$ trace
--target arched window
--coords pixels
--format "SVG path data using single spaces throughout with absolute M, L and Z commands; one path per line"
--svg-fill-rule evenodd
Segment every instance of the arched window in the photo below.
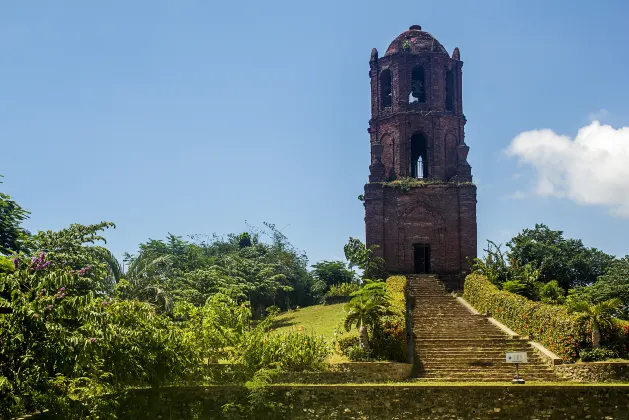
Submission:
M 390 108 L 392 105 L 392 72 L 388 69 L 386 69 L 381 72 L 380 77 L 380 84 L 381 104 L 381 108 Z
M 419 66 L 413 67 L 411 78 L 411 91 L 409 95 L 409 103 L 426 103 L 425 73 L 423 67 Z
M 447 112 L 454 112 L 454 73 L 451 69 L 446 71 L 445 95 L 445 108 Z
M 427 156 L 427 142 L 426 138 L 423 134 L 417 133 L 411 137 L 411 177 L 416 178 L 427 178 L 429 174 Z

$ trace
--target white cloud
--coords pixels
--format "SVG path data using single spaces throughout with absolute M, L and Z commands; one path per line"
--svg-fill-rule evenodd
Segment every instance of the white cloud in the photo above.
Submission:
M 615 129 L 609 125 L 602 125 L 598 120 L 580 129 L 574 139 L 558 134 L 548 129 L 523 132 L 516 136 L 506 151 L 507 155 L 518 158 L 520 163 L 530 166 L 537 175 L 535 184 L 532 192 L 540 196 L 547 196 L 567 198 L 581 204 L 591 204 L 607 206 L 616 216 L 629 217 L 629 127 Z M 520 196 L 520 192 L 514 194 Z

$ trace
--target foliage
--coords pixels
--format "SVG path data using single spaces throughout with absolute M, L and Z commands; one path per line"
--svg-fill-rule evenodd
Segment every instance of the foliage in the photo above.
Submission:
M 629 319 L 629 256 L 625 256 L 624 258 L 614 261 L 606 273 L 598 278 L 596 282 L 588 286 L 578 286 L 569 291 L 572 299 L 598 303 L 614 298 L 620 299 L 621 303 L 618 309 L 618 317 L 624 319 Z
M 351 361 L 356 362 L 367 362 L 373 360 L 373 351 L 368 348 L 362 347 L 359 345 L 357 346 L 352 346 L 347 349 L 345 354 Z
M 236 369 L 241 373 L 241 377 L 247 377 L 250 373 L 265 369 L 278 369 L 284 371 L 313 371 L 322 369 L 325 361 L 331 352 L 326 341 L 323 337 L 297 332 L 292 332 L 284 334 L 277 334 L 265 331 L 264 327 L 259 326 L 248 331 L 235 349 L 236 357 L 235 361 Z
M 385 284 L 377 282 L 367 281 L 365 287 L 353 294 L 353 298 L 347 305 L 347 315 L 344 322 L 345 331 L 350 331 L 352 326 L 356 326 L 359 332 L 359 336 L 345 336 L 337 339 L 336 344 L 340 353 L 347 356 L 352 360 L 357 360 L 366 355 L 377 359 L 405 361 L 406 357 L 406 338 L 405 315 L 406 308 L 405 293 L 406 279 L 402 276 L 394 276 L 389 278 Z M 368 336 L 371 331 L 371 340 Z
M 15 269 L 13 260 L 10 259 L 1 255 L 0 256 L 0 275 L 12 273 Z
M 559 286 L 567 290 L 578 285 L 587 285 L 593 283 L 597 277 L 604 274 L 615 258 L 595 248 L 586 248 L 580 239 L 564 239 L 562 231 L 553 231 L 543 224 L 536 224 L 534 229 L 525 229 L 506 244 L 509 248 L 508 258 L 514 264 L 523 265 L 530 264 L 535 268 L 540 270 L 540 281 L 547 283 L 553 280 L 558 280 Z
M 510 270 L 507 262 L 507 258 L 500 248 L 500 245 L 495 244 L 493 241 L 488 240 L 487 250 L 485 249 L 485 255 L 484 259 L 476 257 L 470 264 L 473 272 L 484 276 L 495 285 L 501 285 L 505 282 L 510 280 L 511 276 Z
M 568 314 L 566 307 L 530 301 L 524 297 L 500 290 L 481 274 L 471 274 L 466 279 L 464 290 L 464 298 L 479 311 L 489 313 L 522 336 L 530 336 L 532 340 L 537 341 L 568 362 L 576 360 L 579 350 L 588 345 L 588 336 L 586 332 L 586 328 L 579 323 L 576 316 Z
M 336 285 L 331 285 L 327 293 L 326 292 L 326 297 L 334 297 L 349 296 L 353 293 L 359 290 L 360 286 L 356 283 L 343 283 Z
M 406 321 L 405 317 L 406 309 L 406 305 L 405 290 L 407 282 L 405 276 L 391 276 L 386 281 L 386 291 L 391 303 L 390 312 L 386 315 L 382 317 L 379 323 L 374 325 L 372 336 L 372 346 L 374 358 L 402 362 L 406 362 Z
M 358 267 L 363 271 L 363 279 L 382 280 L 386 278 L 386 272 L 384 259 L 375 255 L 377 245 L 373 245 L 368 248 L 358 239 L 350 237 L 349 241 L 344 247 L 344 251 L 346 258 L 349 262 L 349 268 Z
M 540 295 L 541 301 L 545 303 L 558 304 L 563 304 L 567 298 L 565 297 L 566 293 L 565 290 L 561 288 L 556 280 L 552 280 L 541 287 L 540 291 Z
M 98 242 L 106 242 L 102 234 L 103 230 L 116 227 L 112 222 L 102 222 L 97 224 L 87 225 L 73 224 L 69 227 L 58 231 L 41 231 L 25 240 L 25 246 L 30 250 L 30 254 L 22 254 L 22 257 L 32 256 L 31 263 L 44 254 L 46 259 L 45 264 L 53 269 L 69 270 L 80 274 L 77 286 L 81 294 L 92 290 L 96 295 L 103 296 L 110 295 L 114 289 L 115 284 L 120 280 L 122 270 L 114 256 L 105 248 L 99 245 L 94 245 Z
M 0 276 L 0 304 L 12 306 L 14 313 L 0 317 L 0 377 L 5 385 L 0 393 L 1 416 L 6 417 L 44 407 L 50 408 L 53 412 L 63 410 L 67 396 L 82 400 L 89 396 L 128 386 L 141 386 L 173 383 L 199 374 L 200 358 L 188 344 L 183 333 L 172 325 L 169 319 L 155 314 L 149 304 L 97 297 L 93 291 L 85 289 L 84 272 L 71 270 L 55 261 L 46 266 L 42 258 L 31 260 L 26 258 L 19 261 L 20 269 L 9 275 Z
M 353 334 L 344 334 L 337 336 L 334 342 L 336 350 L 342 355 L 349 357 L 352 348 L 359 348 L 359 339 L 358 335 L 351 333 Z
M 397 188 L 404 192 L 409 192 L 412 188 L 423 187 L 430 185 L 475 185 L 471 182 L 467 181 L 460 182 L 456 181 L 445 181 L 436 179 L 424 178 L 403 177 L 393 181 L 385 182 L 381 182 L 382 186 Z
M 314 277 L 325 283 L 328 288 L 337 285 L 355 282 L 355 276 L 354 272 L 348 269 L 345 262 L 341 261 L 322 261 L 311 266 L 315 270 L 311 271 Z
M 225 238 L 214 237 L 208 241 L 193 237 L 194 243 L 170 234 L 166 241 L 151 240 L 141 245 L 138 255 L 127 255 L 127 260 L 130 264 L 126 276 L 130 286 L 124 293 L 126 298 L 135 298 L 152 303 L 160 312 L 171 313 L 177 302 L 184 301 L 201 307 L 210 296 L 218 292 L 241 294 L 249 302 L 256 318 L 263 316 L 266 307 L 276 305 L 285 310 L 297 305 L 305 306 L 317 303 L 322 299 L 326 284 L 308 272 L 306 255 L 296 250 L 272 224 L 265 224 L 267 229 L 264 234 L 271 237 L 270 243 L 261 242 L 259 233 L 230 234 Z
M 0 192 L 0 254 L 8 254 L 25 250 L 24 242 L 30 233 L 19 225 L 29 217 L 30 213 L 21 207 L 8 195 Z
M 596 348 L 589 350 L 584 350 L 579 353 L 580 358 L 582 362 L 594 362 L 603 361 L 609 359 L 617 358 L 618 354 L 613 350 L 601 348 Z
M 197 307 L 187 302 L 179 302 L 174 311 L 175 317 L 186 320 L 186 331 L 189 336 L 189 341 L 194 345 L 201 356 L 208 364 L 217 363 L 222 359 L 227 359 L 232 355 L 230 350 L 239 343 L 250 325 L 251 319 L 251 311 L 245 303 L 240 304 L 232 297 L 221 293 L 217 293 L 208 299 L 205 305 L 201 307 Z
M 599 349 L 601 340 L 601 327 L 611 327 L 614 314 L 621 303 L 620 299 L 614 298 L 603 302 L 592 304 L 584 301 L 568 300 L 568 310 L 570 313 L 574 312 L 578 313 L 578 321 L 590 324 L 592 331 L 592 341 L 594 349 Z
M 583 322 L 576 313 L 569 313 L 566 306 L 531 301 L 521 296 L 500 290 L 483 276 L 476 274 L 471 274 L 466 279 L 464 293 L 464 298 L 479 311 L 489 313 L 522 336 L 527 336 L 543 345 L 566 361 L 571 362 L 575 361 L 580 353 L 592 347 L 592 323 Z M 629 352 L 629 325 L 618 320 L 611 320 L 600 325 L 602 338 L 601 345 L 606 348 L 614 350 L 623 357 Z

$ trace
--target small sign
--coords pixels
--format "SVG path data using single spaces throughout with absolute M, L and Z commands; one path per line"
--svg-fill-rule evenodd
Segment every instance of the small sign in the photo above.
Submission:
M 506 353 L 506 362 L 509 363 L 528 363 L 527 358 L 527 353 L 525 352 L 513 352 L 509 353 Z

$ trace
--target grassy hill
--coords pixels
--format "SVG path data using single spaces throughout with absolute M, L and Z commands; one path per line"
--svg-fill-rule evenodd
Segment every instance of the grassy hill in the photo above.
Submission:
M 343 309 L 344 303 L 328 305 L 316 305 L 284 313 L 278 316 L 273 327 L 278 332 L 288 332 L 302 327 L 305 332 L 312 333 L 325 336 L 325 338 L 331 341 L 334 336 L 334 330 L 345 317 L 345 313 Z

